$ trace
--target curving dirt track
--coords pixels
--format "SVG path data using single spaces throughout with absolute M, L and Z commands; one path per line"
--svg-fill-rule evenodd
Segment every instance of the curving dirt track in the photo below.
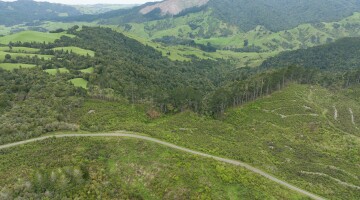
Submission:
M 321 197 L 299 188 L 286 182 L 279 179 L 259 169 L 251 166 L 245 163 L 238 161 L 219 157 L 182 147 L 150 137 L 139 135 L 123 132 L 118 133 L 108 133 L 86 134 L 62 134 L 45 136 L 37 138 L 27 140 L 14 143 L 2 145 L 0 146 L 0 150 L 21 145 L 38 141 L 45 140 L 51 138 L 55 138 L 78 137 L 121 137 L 134 138 L 149 141 L 169 147 L 175 149 L 192 154 L 204 157 L 211 158 L 218 161 L 242 167 L 246 169 L 262 176 L 283 186 L 287 188 L 307 196 L 313 199 L 318 200 L 325 200 Z

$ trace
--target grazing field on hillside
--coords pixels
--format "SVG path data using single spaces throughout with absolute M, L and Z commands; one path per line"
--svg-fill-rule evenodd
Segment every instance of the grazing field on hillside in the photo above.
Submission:
M 37 53 L 40 49 L 33 48 L 23 47 L 0 47 L 0 51 L 3 51 L 15 53 L 28 53 L 32 54 Z
M 6 54 L 8 54 L 12 57 L 11 58 L 22 57 L 34 57 L 36 56 L 41 59 L 43 58 L 47 60 L 51 59 L 54 56 L 50 55 L 43 55 L 39 54 L 23 53 L 12 53 L 1 51 L 0 52 L 0 62 L 2 62 L 5 58 Z
M 72 84 L 74 84 L 75 87 L 80 87 L 86 89 L 88 89 L 88 81 L 84 80 L 86 79 L 80 78 L 77 78 L 69 80 Z
M 135 139 L 113 138 L 62 138 L 60 139 L 51 139 L 14 148 L 0 150 L 0 189 L 2 196 L 6 199 L 13 199 L 17 197 L 30 198 L 41 198 L 50 197 L 54 199 L 60 198 L 113 199 L 243 199 L 307 199 L 294 192 L 288 190 L 264 178 L 254 174 L 242 168 L 191 155 L 150 142 Z
M 338 21 L 329 22 L 307 23 L 301 24 L 294 28 L 281 31 L 271 31 L 265 27 L 260 25 L 246 32 L 241 31 L 239 28 L 228 25 L 210 16 L 210 13 L 204 12 L 200 12 L 172 19 L 165 19 L 141 23 L 131 23 L 131 30 L 124 26 L 121 30 L 125 30 L 130 34 L 135 35 L 143 39 L 151 40 L 158 39 L 168 36 L 172 36 L 178 38 L 178 40 L 193 40 L 198 44 L 208 45 L 208 43 L 220 50 L 231 50 L 243 52 L 250 51 L 254 51 L 254 49 L 260 48 L 260 52 L 264 51 L 268 52 L 290 50 L 315 46 L 328 43 L 343 37 L 353 37 L 360 36 L 359 31 L 359 25 L 360 13 L 355 12 L 353 15 Z M 226 33 L 220 32 L 226 29 Z
M 51 69 L 43 70 L 46 72 L 52 75 L 56 75 L 58 73 L 69 73 L 69 70 L 65 68 L 61 68 L 57 69 Z
M 93 73 L 94 71 L 94 67 L 91 67 L 86 69 L 80 70 L 80 72 L 85 73 Z
M 209 59 L 213 60 L 218 59 L 227 59 L 232 61 L 236 67 L 246 67 L 244 66 L 254 67 L 259 66 L 266 58 L 277 55 L 279 52 L 275 51 L 271 52 L 263 52 L 259 53 L 253 52 L 235 52 L 231 51 L 219 50 L 216 52 L 205 52 L 197 48 L 192 47 L 183 45 L 164 45 L 160 43 L 154 42 L 148 39 L 139 36 L 133 33 L 125 32 L 117 27 L 108 26 L 115 30 L 122 33 L 128 37 L 132 38 L 142 43 L 142 44 L 150 46 L 161 52 L 163 56 L 167 57 L 173 61 L 190 61 L 194 57 L 201 59 Z
M 169 57 L 171 60 L 188 61 L 194 56 L 201 59 L 230 59 L 238 67 L 255 67 L 260 65 L 266 58 L 277 55 L 279 52 L 298 49 L 315 46 L 331 42 L 343 37 L 350 37 L 359 36 L 359 25 L 360 13 L 354 13 L 353 15 L 338 21 L 322 23 L 312 23 L 302 24 L 292 29 L 276 32 L 271 31 L 262 26 L 258 26 L 250 31 L 244 32 L 233 26 L 228 25 L 211 17 L 210 12 L 199 12 L 176 18 L 159 20 L 142 23 L 130 23 L 131 29 L 129 30 L 122 26 L 108 25 L 103 25 L 123 33 L 127 36 L 133 38 L 162 52 L 163 56 Z M 186 45 L 181 45 L 163 44 L 152 40 L 159 39 L 165 36 L 173 36 L 180 40 L 194 40 L 195 43 L 205 45 L 210 44 L 218 48 L 218 52 L 205 52 L 197 48 Z M 221 31 L 226 30 L 226 34 Z M 218 27 L 222 27 L 220 31 Z
M 357 103 L 358 93 L 348 90 L 335 94 L 321 87 L 301 85 L 292 85 L 284 90 L 238 108 L 228 110 L 222 120 L 215 120 L 188 112 L 151 120 L 146 116 L 146 112 L 151 115 L 151 111 L 133 107 L 124 103 L 120 105 L 115 102 L 88 102 L 84 104 L 83 108 L 74 112 L 74 119 L 78 119 L 82 129 L 91 131 L 112 130 L 129 130 L 147 134 L 177 144 L 209 153 L 247 162 L 298 186 L 321 196 L 332 199 L 342 198 L 351 199 L 356 199 L 360 197 L 358 164 L 360 160 L 360 142 L 356 120 L 360 113 L 360 107 Z M 335 120 L 335 114 L 334 106 L 336 107 L 338 115 Z M 91 114 L 87 114 L 91 110 L 95 112 Z M 352 115 L 355 120 L 353 124 Z
M 65 51 L 72 52 L 79 55 L 85 56 L 89 55 L 89 56 L 93 57 L 95 56 L 95 52 L 90 50 L 83 49 L 78 47 L 56 47 L 58 48 L 54 48 L 53 50 L 58 51 Z
M 14 63 L 0 63 L 0 68 L 10 71 L 15 69 L 26 68 L 33 68 L 37 66 L 32 64 Z
M 36 42 L 41 43 L 45 42 L 48 43 L 53 42 L 57 39 L 60 39 L 61 36 L 65 36 L 72 37 L 74 36 L 63 33 L 48 33 L 32 31 L 24 31 L 22 32 L 21 32 L 5 36 L 4 37 L 0 37 L 0 44 L 4 44 L 6 45 L 10 43 L 11 42 Z

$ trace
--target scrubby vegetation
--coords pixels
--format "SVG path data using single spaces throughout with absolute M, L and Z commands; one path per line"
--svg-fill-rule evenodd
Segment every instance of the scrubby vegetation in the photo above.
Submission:
M 357 101 L 359 95 L 356 88 L 348 89 L 336 94 L 326 89 L 317 86 L 303 85 L 290 85 L 281 91 L 237 108 L 227 109 L 222 119 L 218 120 L 196 114 L 190 111 L 170 116 L 166 115 L 159 118 L 152 119 L 145 114 L 151 108 L 145 107 L 132 106 L 123 102 L 87 101 L 81 109 L 75 111 L 73 117 L 83 130 L 98 132 L 102 130 L 128 130 L 147 134 L 176 144 L 208 153 L 243 161 L 251 164 L 292 183 L 300 187 L 330 199 L 359 199 L 359 174 L 357 164 L 360 160 L 358 153 L 360 145 L 357 119 L 353 125 L 349 107 L 353 112 L 356 120 L 360 114 L 360 108 Z M 334 118 L 336 111 L 339 115 Z
M 352 37 L 350 38 L 346 38 L 340 39 L 336 42 L 321 46 L 307 49 L 303 49 L 294 51 L 281 53 L 280 55 L 269 59 L 263 63 L 261 67 L 266 68 L 271 68 L 289 66 L 299 66 L 308 68 L 313 69 L 318 69 L 335 71 L 339 70 L 344 71 L 350 74 L 355 75 L 351 70 L 357 70 L 360 65 L 360 60 L 359 56 L 360 50 L 358 47 L 360 44 L 360 38 L 356 37 Z
M 227 165 L 207 159 L 200 158 L 147 142 L 130 139 L 108 139 L 72 138 L 70 139 L 52 139 L 37 143 L 15 148 L 0 151 L 0 190 L 1 198 L 5 200 L 17 198 L 36 199 L 62 199 L 67 198 L 74 199 L 79 198 L 84 199 L 229 199 L 233 198 L 260 199 L 276 199 L 280 198 L 303 199 L 306 198 L 281 187 L 265 179 L 238 167 Z

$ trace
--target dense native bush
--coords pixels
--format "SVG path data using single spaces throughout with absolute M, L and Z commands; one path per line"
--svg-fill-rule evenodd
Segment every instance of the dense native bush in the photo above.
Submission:
M 0 69 L 0 131 L 0 143 L 3 144 L 15 140 L 20 140 L 31 137 L 38 136 L 48 131 L 69 130 L 77 130 L 76 126 L 65 123 L 69 118 L 69 113 L 75 108 L 81 106 L 82 98 L 85 94 L 84 90 L 73 87 L 64 77 L 58 76 L 51 76 L 44 72 L 38 69 L 21 69 L 8 72 Z

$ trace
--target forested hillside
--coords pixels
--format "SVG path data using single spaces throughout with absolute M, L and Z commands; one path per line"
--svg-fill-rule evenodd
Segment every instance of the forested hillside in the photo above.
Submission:
M 174 62 L 162 56 L 161 53 L 150 47 L 145 46 L 133 39 L 128 38 L 121 34 L 109 29 L 83 27 L 81 31 L 73 33 L 79 37 L 73 38 L 63 38 L 55 44 L 59 46 L 76 45 L 82 48 L 92 50 L 96 52 L 96 56 L 94 66 L 95 68 L 94 75 L 89 77 L 90 84 L 106 88 L 110 88 L 114 90 L 119 94 L 126 97 L 133 102 L 152 101 L 163 103 L 164 99 L 172 98 L 172 94 L 181 95 L 189 95 L 188 100 L 192 107 L 200 108 L 200 101 L 204 95 L 226 81 L 225 76 L 230 69 L 229 64 L 222 60 L 216 61 L 195 59 L 190 62 Z M 174 106 L 179 109 L 182 107 L 174 102 Z
M 294 51 L 284 52 L 279 55 L 269 59 L 262 64 L 261 68 L 269 68 L 291 66 L 298 66 L 305 67 L 311 69 L 338 70 L 349 72 L 350 70 L 354 70 L 359 69 L 360 65 L 360 47 L 360 37 L 354 37 L 352 38 L 344 38 L 332 43 L 321 46 L 311 48 L 307 49 L 302 49 Z
M 275 91 L 283 89 L 290 83 L 295 83 L 317 85 L 321 85 L 328 88 L 332 88 L 341 89 L 360 84 L 359 54 L 360 50 L 359 45 L 360 41 L 359 38 L 344 38 L 333 43 L 312 48 L 281 53 L 280 55 L 267 59 L 257 70 L 250 70 L 252 75 L 244 79 L 237 79 L 228 82 L 229 84 L 219 89 L 214 93 L 213 99 L 213 110 L 222 113 L 229 107 L 243 104 L 247 102 L 270 94 Z
M 174 62 L 162 56 L 160 52 L 153 49 L 110 29 L 100 28 L 84 27 L 80 30 L 76 26 L 68 30 L 68 34 L 63 36 L 54 42 L 46 43 L 29 42 L 25 41 L 10 42 L 9 47 L 5 47 L 3 62 L 0 67 L 11 70 L 2 74 L 12 80 L 18 76 L 20 87 L 23 83 L 25 88 L 19 87 L 25 91 L 15 89 L 11 94 L 21 93 L 24 97 L 18 102 L 16 97 L 4 101 L 4 118 L 3 134 L 4 138 L 8 136 L 15 140 L 17 134 L 21 135 L 23 130 L 28 130 L 28 134 L 19 136 L 19 138 L 28 137 L 56 130 L 67 130 L 66 124 L 53 128 L 45 128 L 55 123 L 67 122 L 66 111 L 60 108 L 65 102 L 70 110 L 75 106 L 79 106 L 81 101 L 75 99 L 85 95 L 84 90 L 73 88 L 67 81 L 71 82 L 77 86 L 88 89 L 87 95 L 94 98 L 113 100 L 125 99 L 132 103 L 145 103 L 165 112 L 177 112 L 189 109 L 199 112 L 205 112 L 206 110 L 202 103 L 204 96 L 226 81 L 225 75 L 230 72 L 230 64 L 224 61 L 202 60 L 195 59 L 190 62 Z M 29 126 L 22 125 L 18 127 L 7 120 L 15 120 L 11 116 L 18 106 L 22 105 L 33 92 L 33 88 L 37 90 L 52 90 L 45 94 L 59 98 L 60 104 L 52 102 L 44 105 L 38 102 L 36 104 L 41 107 L 50 110 L 41 112 L 47 120 L 40 120 L 41 124 L 33 125 L 30 119 Z M 3 90 L 4 94 L 15 82 L 3 80 Z M 29 115 L 33 117 L 32 111 L 23 110 L 22 118 L 26 119 Z M 47 87 L 39 88 L 38 83 L 29 78 L 38 78 Z M 20 66 L 34 67 L 26 72 Z M 25 53 L 16 53 L 17 49 L 24 52 L 29 51 L 37 54 Z M 65 100 L 77 100 L 73 105 Z M 56 93 L 62 87 L 65 93 Z M 56 75 L 57 82 L 53 81 L 52 75 Z M 37 76 L 29 76 L 33 73 L 38 74 Z M 26 106 L 30 109 L 34 106 Z M 39 68 L 45 71 L 41 72 Z M 35 129 L 36 133 L 32 134 Z
M 69 122 L 69 112 L 75 108 L 80 106 L 83 98 L 86 92 L 76 88 L 67 82 L 65 78 L 61 77 L 50 76 L 46 73 L 37 69 L 21 69 L 10 72 L 4 70 L 0 68 L 0 144 L 8 143 L 15 140 L 22 140 L 28 138 L 35 137 L 45 133 L 60 130 L 78 130 L 78 126 Z

